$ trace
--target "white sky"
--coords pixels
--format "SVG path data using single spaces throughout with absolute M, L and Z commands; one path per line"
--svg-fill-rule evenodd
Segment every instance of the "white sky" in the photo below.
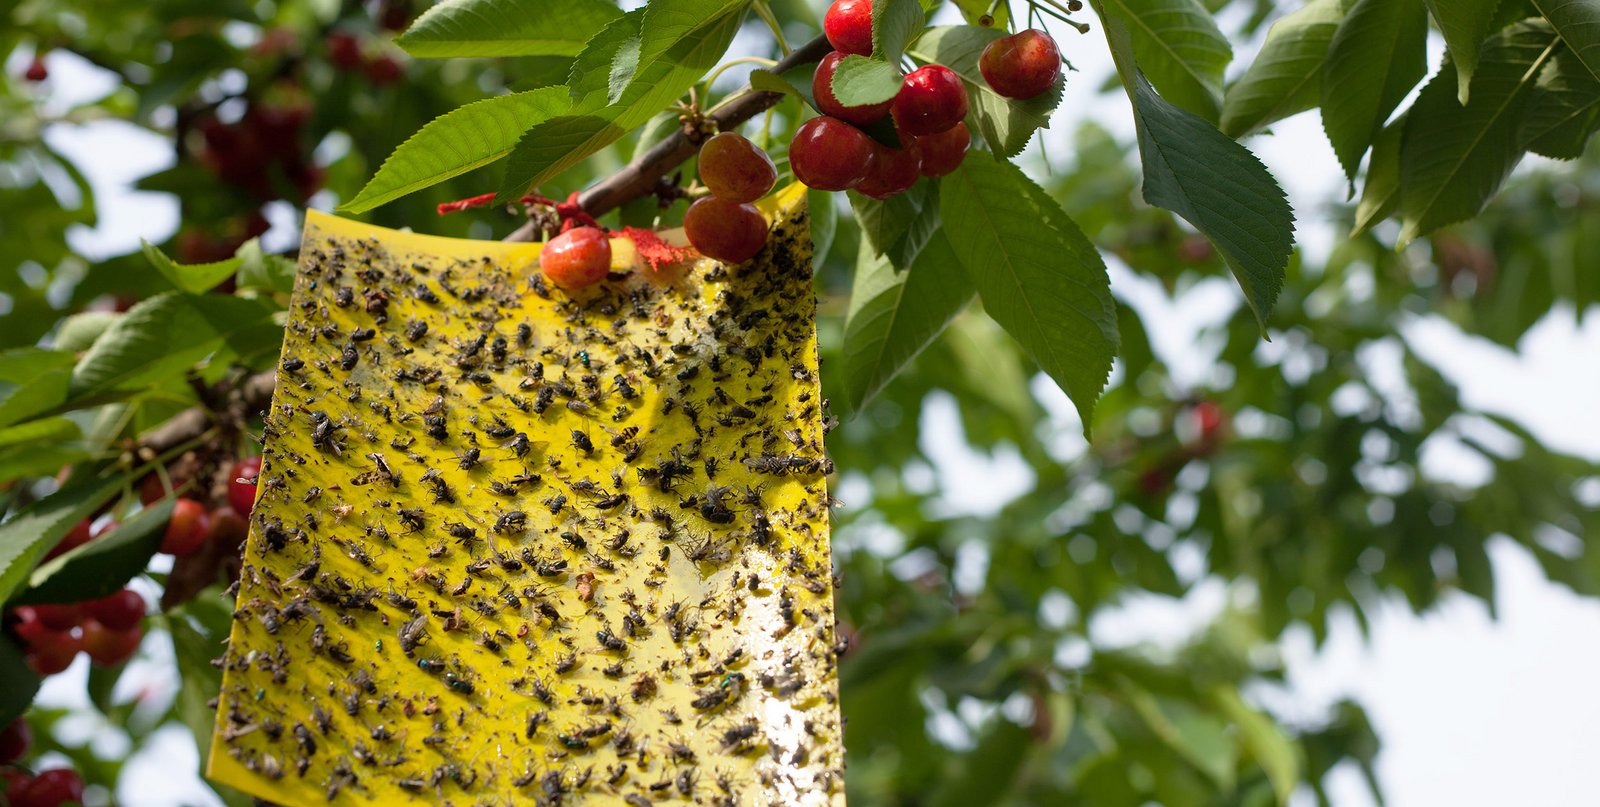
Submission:
M 1287 717 L 1312 719 L 1335 700 L 1352 694 L 1367 706 L 1385 744 L 1378 767 L 1391 807 L 1473 807 L 1593 805 L 1600 787 L 1592 757 L 1600 745 L 1600 704 L 1592 678 L 1600 663 L 1600 602 L 1580 599 L 1547 582 L 1528 555 L 1507 541 L 1491 551 L 1499 581 L 1500 620 L 1491 622 L 1481 604 L 1456 596 L 1423 617 L 1412 616 L 1398 601 L 1379 611 L 1370 642 L 1363 644 L 1351 620 L 1339 626 L 1322 650 L 1314 650 L 1307 632 L 1291 632 L 1283 648 L 1291 670 L 1288 696 L 1262 695 L 1271 707 Z M 1514 352 L 1462 334 L 1442 320 L 1418 319 L 1404 330 L 1406 341 L 1460 385 L 1467 405 L 1514 417 L 1553 447 L 1600 460 L 1600 434 L 1593 417 L 1600 409 L 1600 373 L 1577 373 L 1575 367 L 1600 367 L 1600 311 L 1578 328 L 1570 311 L 1557 310 L 1536 325 Z M 82 167 L 96 188 L 101 226 L 73 234 L 73 246 L 93 256 L 116 254 L 136 247 L 140 237 L 161 242 L 177 228 L 177 205 L 156 195 L 130 193 L 130 181 L 170 163 L 167 144 L 124 124 L 102 123 L 80 128 L 53 126 L 47 141 Z M 1215 351 L 1193 337 L 1200 327 L 1227 317 L 1238 303 L 1238 290 L 1225 282 L 1209 283 L 1179 301 L 1113 265 L 1114 290 L 1146 315 L 1156 350 L 1180 379 L 1206 379 Z M 973 456 L 955 438 L 961 426 L 948 405 L 934 405 L 922 423 L 939 485 L 951 510 L 986 511 L 1028 486 L 1027 470 L 1015 456 Z M 1315 246 L 1331 244 L 1332 232 L 1310 225 L 1317 204 L 1341 192 L 1340 172 L 1313 112 L 1275 126 L 1276 134 L 1248 141 L 1302 210 L 1301 238 Z M 1091 116 L 1121 136 L 1131 136 L 1131 120 L 1120 94 L 1086 101 L 1110 69 L 1101 34 L 1053 31 L 1078 69 L 1049 135 L 1051 153 L 1059 154 L 1080 121 Z M 171 731 L 127 770 L 119 798 L 129 805 L 209 803 L 205 789 L 189 776 L 196 756 L 185 732 Z M 1208 621 L 1226 598 L 1220 586 L 1202 585 L 1183 604 L 1145 598 L 1093 625 L 1096 638 L 1177 640 Z M 60 53 L 51 55 L 48 91 L 55 106 L 100 95 L 111 86 L 104 74 Z M 1061 423 L 1060 457 L 1083 450 L 1071 405 L 1047 382 L 1033 388 Z M 84 659 L 69 673 L 49 680 L 43 702 L 82 704 Z M 1337 776 L 1333 791 L 1338 807 L 1366 807 L 1370 802 L 1353 770 Z M 170 659 L 170 649 L 149 643 L 144 652 Z

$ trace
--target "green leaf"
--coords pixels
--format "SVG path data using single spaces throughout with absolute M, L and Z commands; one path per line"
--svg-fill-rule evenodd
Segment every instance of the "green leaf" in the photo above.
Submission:
M 29 347 L 0 352 L 0 426 L 8 426 L 47 411 L 66 401 L 74 359 L 71 353 Z
M 1262 328 L 1281 289 L 1289 257 L 1293 249 L 1294 216 L 1282 190 L 1260 161 L 1248 150 L 1195 115 L 1165 102 L 1134 65 L 1129 34 L 1117 17 L 1102 16 L 1116 66 L 1133 105 L 1144 176 L 1143 195 L 1148 203 L 1173 211 L 1194 225 L 1224 254 Z
M 119 490 L 121 479 L 101 480 L 80 481 L 27 506 L 0 525 L 0 603 L 8 600 L 27 578 L 35 563 L 62 539 L 75 524 L 87 517 Z
M 1246 704 L 1235 689 L 1220 687 L 1212 691 L 1212 700 L 1238 729 L 1240 742 L 1266 773 L 1280 805 L 1287 804 L 1298 782 L 1300 774 L 1299 754 L 1295 745 L 1269 717 Z
M 0 681 L 5 681 L 5 686 L 0 687 L 0 725 L 6 725 L 26 712 L 41 684 L 41 679 L 27 666 L 24 651 L 7 635 L 0 632 Z
M 1571 48 L 1561 48 L 1540 73 L 1537 82 L 1538 90 L 1522 123 L 1519 140 L 1524 148 L 1555 159 L 1574 159 L 1581 156 L 1590 137 L 1600 126 L 1600 83 L 1579 61 Z
M 899 91 L 903 77 L 898 68 L 890 63 L 857 55 L 847 55 L 838 65 L 832 79 L 832 91 L 839 102 L 846 106 L 855 106 L 876 104 L 891 100 Z
M 1117 319 L 1105 266 L 1099 254 L 1060 206 L 1018 168 L 1008 162 L 974 153 L 954 172 L 942 180 L 940 195 L 943 232 L 978 292 L 986 310 L 1073 399 L 1088 432 L 1094 405 L 1107 381 L 1118 342 Z
M 716 28 L 730 18 L 741 19 L 751 0 L 652 0 L 645 7 L 641 30 L 642 34 L 639 63 L 646 66 L 674 52 L 682 52 L 685 43 L 702 41 Z
M 239 289 L 253 289 L 286 294 L 292 292 L 294 277 L 298 267 L 294 261 L 282 256 L 265 253 L 262 249 L 258 238 L 252 238 L 241 246 L 236 254 L 240 262 L 236 283 Z
M 1232 56 L 1230 45 L 1217 26 L 1211 14 L 1199 0 L 1103 0 L 1101 16 L 1104 21 L 1106 9 L 1116 14 L 1131 33 L 1133 52 L 1139 68 L 1170 102 L 1212 122 L 1218 120 L 1224 71 Z
M 107 596 L 119 590 L 130 580 L 142 572 L 159 547 L 176 500 L 168 498 L 141 510 L 109 532 L 40 566 L 30 576 L 29 587 L 16 598 L 16 604 L 68 603 Z
M 1393 214 L 1397 206 L 1400 181 L 1400 149 L 1408 112 L 1382 130 L 1373 144 L 1361 200 L 1357 206 L 1352 237 L 1366 231 L 1379 222 Z
M 834 201 L 835 197 L 831 192 L 807 190 L 807 206 L 809 217 L 809 227 L 813 249 L 812 266 L 814 272 L 819 271 L 824 264 L 835 240 L 838 228 L 838 213 Z
M 1123 684 L 1124 695 L 1157 738 L 1213 781 L 1224 793 L 1234 789 L 1238 749 L 1225 723 L 1180 701 L 1164 701 L 1129 682 Z
M 54 338 L 53 347 L 58 350 L 72 352 L 87 350 L 122 314 L 114 311 L 85 311 L 67 317 L 62 320 Z M 66 387 L 63 382 L 61 389 L 64 397 Z M 70 379 L 70 371 L 63 375 Z
M 0 429 L 0 449 L 18 445 L 46 441 L 60 442 L 74 440 L 83 435 L 76 421 L 60 416 L 30 420 Z
M 1261 129 L 1275 122 L 1314 107 L 1319 104 L 1323 65 L 1335 30 L 1352 0 L 1314 0 L 1302 8 L 1281 18 L 1271 26 L 1261 50 L 1249 67 L 1227 90 L 1221 110 L 1220 130 L 1231 137 L 1238 138 Z
M 468 104 L 433 120 L 396 148 L 365 187 L 339 209 L 354 213 L 365 212 L 393 200 L 496 161 L 508 154 L 530 127 L 568 111 L 572 105 L 567 87 L 557 86 L 490 98 Z
M 231 611 L 223 602 L 216 589 L 210 589 L 165 618 L 173 643 L 176 665 L 181 681 L 174 706 L 176 713 L 193 735 L 203 764 L 209 758 L 216 722 L 216 712 L 208 700 L 221 688 L 221 671 L 212 665 L 212 659 L 222 654 L 230 625 Z M 252 807 L 256 800 L 228 786 L 209 783 L 229 807 Z
M 885 257 L 874 255 L 863 238 L 846 320 L 843 355 L 843 382 L 850 411 L 859 411 L 944 330 L 951 319 L 974 298 L 975 290 L 956 257 L 943 230 L 935 232 L 910 269 L 898 272 Z
M 872 5 L 872 25 L 873 59 L 892 65 L 898 62 L 907 47 L 926 26 L 926 15 L 917 0 L 876 0 Z
M 870 244 L 875 254 L 885 256 L 896 269 L 902 270 L 911 266 L 940 223 L 937 183 L 922 181 L 908 191 L 885 200 L 876 200 L 851 192 L 848 197 L 865 240 Z
M 1588 70 L 1592 78 L 1600 81 L 1600 5 L 1592 0 L 1533 0 L 1534 5 L 1552 25 L 1575 56 Z
M 1426 0 L 1427 6 L 1443 34 L 1450 57 L 1456 68 L 1458 100 L 1463 106 L 1469 102 L 1469 89 L 1479 62 L 1481 46 L 1492 31 L 1495 11 L 1501 0 Z
M 618 102 L 596 110 L 552 118 L 532 126 L 522 136 L 508 158 L 499 198 L 512 199 L 545 182 L 648 122 L 655 114 L 679 100 L 721 57 L 741 23 L 743 4 L 735 4 L 735 13 L 726 13 L 706 25 L 693 28 L 674 46 L 652 58 L 648 27 L 642 45 L 639 70 Z
M 1363 155 L 1397 105 L 1426 73 L 1427 18 L 1424 9 L 1414 0 L 1359 0 L 1332 37 L 1322 80 L 1322 116 L 1324 130 L 1347 176 L 1354 179 Z
M 805 64 L 794 67 L 780 74 L 764 69 L 753 70 L 749 75 L 749 80 L 753 88 L 761 91 L 783 93 L 793 95 L 805 101 L 809 107 L 816 109 L 811 86 L 815 68 L 815 64 Z
M 995 153 L 1009 157 L 1021 152 L 1037 129 L 1048 128 L 1050 117 L 1061 101 L 1065 78 L 1061 78 L 1047 91 L 1036 97 L 1022 101 L 1006 98 L 994 92 L 982 77 L 978 64 L 983 49 L 992 41 L 1005 35 L 1004 31 L 973 26 L 945 26 L 929 29 L 909 52 L 918 61 L 945 65 L 962 77 L 967 86 L 970 104 L 969 118 L 975 131 Z
M 170 291 L 141 301 L 110 327 L 74 368 L 71 384 L 72 397 L 142 389 L 155 379 L 185 370 L 215 352 L 229 337 L 271 322 L 273 307 L 264 302 L 223 295 L 187 295 Z
M 233 275 L 237 270 L 240 259 L 234 258 L 203 264 L 178 264 L 152 244 L 141 239 L 142 253 L 152 265 L 178 289 L 191 294 L 205 293 Z
M 1520 134 L 1526 108 L 1537 92 L 1537 77 L 1561 45 L 1552 28 L 1542 21 L 1517 24 L 1496 35 L 1483 48 L 1471 100 L 1463 107 L 1452 91 L 1456 77 L 1454 64 L 1448 64 L 1426 85 L 1412 107 L 1402 142 L 1399 211 L 1402 223 L 1401 245 L 1433 230 L 1478 214 L 1522 157 Z
M 445 0 L 426 11 L 395 42 L 410 55 L 421 58 L 484 57 L 546 55 L 575 55 L 581 51 L 590 32 L 598 30 L 623 13 L 611 3 L 599 0 Z
M 645 8 L 638 8 L 610 22 L 591 37 L 580 54 L 573 61 L 566 80 L 572 102 L 570 113 L 577 114 L 596 111 L 613 102 L 615 96 L 626 89 L 626 85 L 636 73 Z M 619 87 L 617 74 L 619 61 L 626 72 Z

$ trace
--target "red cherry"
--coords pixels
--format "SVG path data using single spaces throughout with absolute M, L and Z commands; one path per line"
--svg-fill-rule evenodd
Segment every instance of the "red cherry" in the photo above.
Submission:
M 50 560 L 88 542 L 93 536 L 90 529 L 90 521 L 86 519 L 74 525 L 58 544 L 54 547 L 44 556 L 44 560 Z
M 347 32 L 334 32 L 329 34 L 326 40 L 329 62 L 338 69 L 350 71 L 357 70 L 363 66 L 364 60 L 362 56 L 360 43 L 356 36 Z
M 1205 455 L 1212 453 L 1221 443 L 1226 433 L 1227 421 L 1227 413 L 1219 404 L 1210 400 L 1201 400 L 1194 405 L 1189 414 L 1198 434 L 1198 453 Z
M 113 594 L 87 603 L 84 609 L 88 616 L 102 625 L 113 630 L 125 630 L 137 626 L 145 615 L 146 605 L 144 599 L 136 592 L 125 588 Z
M 138 495 L 142 504 L 148 506 L 163 499 L 168 492 L 159 474 L 151 473 L 141 479 L 138 485 Z M 179 251 L 186 257 L 219 259 L 214 256 L 222 252 L 221 248 L 208 251 L 199 244 L 195 244 L 196 249 L 191 249 L 189 245 L 184 243 L 181 235 Z M 195 231 L 188 231 L 198 241 L 202 239 L 209 241 L 210 237 L 203 232 Z
M 777 172 L 772 160 L 766 153 L 740 134 L 731 131 L 720 133 L 708 139 L 699 151 L 698 169 L 701 180 L 716 197 L 737 203 L 751 202 L 765 195 L 776 182 Z
M 49 72 L 43 54 L 36 54 L 25 71 L 23 76 L 25 80 L 32 82 L 41 82 L 45 80 L 49 77 Z
M 985 47 L 979 61 L 980 70 L 985 80 L 996 93 L 1012 99 L 1027 99 L 1037 96 L 1051 87 L 1060 73 L 1062 64 L 1056 42 L 1048 33 L 1035 29 L 1028 29 L 1013 35 L 994 40 Z
M 16 803 L 14 798 L 32 783 L 33 777 L 23 770 L 12 768 L 0 768 L 0 781 L 4 786 L 2 791 L 13 807 Z
M 70 632 L 56 632 L 46 641 L 30 644 L 26 656 L 27 663 L 38 675 L 45 676 L 56 674 L 68 668 L 81 648 L 81 639 Z
M 48 642 L 54 639 L 59 632 L 46 627 L 39 619 L 33 606 L 19 606 L 10 612 L 12 633 L 26 646 L 31 646 Z
M 239 547 L 244 541 L 248 532 L 248 522 L 231 507 L 224 506 L 212 511 L 210 518 L 210 540 L 225 548 L 232 549 Z
M 83 649 L 95 664 L 105 667 L 118 665 L 128 660 L 138 649 L 142 636 L 142 629 L 136 624 L 129 628 L 119 630 L 110 628 L 93 619 L 84 622 L 82 642 Z
M 13 807 L 59 807 L 65 804 L 82 802 L 85 784 L 78 772 L 68 769 L 49 769 L 41 772 L 9 796 Z
M 586 226 L 572 229 L 558 235 L 545 245 L 540 254 L 540 262 L 544 275 L 559 287 L 570 289 L 583 288 L 599 282 L 605 278 L 610 269 L 612 258 L 611 243 L 599 228 Z
M 209 517 L 205 507 L 195 500 L 187 498 L 178 498 L 176 502 L 158 551 L 176 556 L 184 556 L 197 551 L 207 538 L 209 531 Z
M 892 102 L 891 111 L 899 131 L 904 135 L 922 136 L 942 132 L 963 121 L 968 111 L 967 91 L 960 77 L 953 71 L 941 65 L 927 65 L 916 70 L 906 76 L 900 89 Z
M 835 51 L 830 53 L 821 60 L 813 76 L 812 89 L 816 107 L 821 113 L 861 126 L 869 125 L 883 118 L 889 111 L 892 99 L 877 104 L 848 107 L 838 101 L 832 90 L 832 81 L 838 65 L 847 54 Z
M 753 205 L 712 197 L 703 197 L 691 205 L 684 218 L 684 227 L 690 243 L 705 256 L 728 263 L 743 263 L 758 254 L 768 239 L 768 225 L 765 219 Z
M 55 631 L 68 631 L 78 626 L 84 616 L 81 604 L 73 603 L 71 604 L 46 604 L 32 606 L 34 615 L 45 628 Z
M 790 146 L 790 164 L 795 177 L 810 188 L 827 191 L 839 191 L 855 187 L 869 172 L 874 153 L 874 142 L 858 129 L 838 119 L 827 116 L 819 116 L 808 121 L 800 126 Z
M 911 148 L 920 158 L 921 173 L 928 177 L 938 177 L 947 175 L 960 166 L 970 145 L 970 132 L 966 124 L 963 122 L 942 132 L 913 138 Z
M 373 85 L 382 86 L 398 81 L 404 74 L 403 65 L 394 57 L 387 55 L 380 55 L 366 64 L 364 74 Z
M 233 465 L 228 474 L 228 495 L 229 503 L 236 512 L 247 517 L 252 512 L 257 494 L 257 481 L 262 465 L 262 459 L 258 456 L 243 458 Z
M 32 737 L 31 728 L 23 717 L 18 717 L 0 731 L 0 764 L 8 763 L 23 757 L 31 745 Z
M 855 191 L 874 199 L 882 200 L 904 192 L 913 186 L 920 177 L 920 157 L 911 149 L 898 149 L 877 144 L 869 175 L 857 185 Z
M 823 24 L 826 37 L 835 50 L 846 54 L 869 55 L 873 52 L 872 35 L 872 0 L 835 0 L 825 14 Z

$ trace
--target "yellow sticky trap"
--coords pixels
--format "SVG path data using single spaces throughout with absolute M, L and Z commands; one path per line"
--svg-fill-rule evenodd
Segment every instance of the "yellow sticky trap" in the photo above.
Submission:
M 266 438 L 264 463 L 225 668 L 208 776 L 255 796 L 285 805 L 558 803 L 834 804 L 844 802 L 822 430 L 804 194 L 797 187 L 778 194 L 766 211 L 775 222 L 769 246 L 755 261 L 735 267 L 704 260 L 673 280 L 633 273 L 572 295 L 546 286 L 529 265 L 539 246 L 417 236 L 310 213 Z

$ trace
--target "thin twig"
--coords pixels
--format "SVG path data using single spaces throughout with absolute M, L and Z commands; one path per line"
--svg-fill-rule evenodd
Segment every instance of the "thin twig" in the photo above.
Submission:
M 680 130 L 657 144 L 624 168 L 582 192 L 578 199 L 579 206 L 592 216 L 598 217 L 630 201 L 653 193 L 659 180 L 695 154 L 699 145 Z M 747 85 L 728 103 L 709 116 L 719 130 L 730 130 L 777 104 L 783 97 L 782 93 L 754 91 Z M 782 73 L 796 66 L 820 60 L 832 48 L 824 36 L 818 36 L 799 47 L 771 68 L 772 72 Z M 530 221 L 506 237 L 504 241 L 531 241 L 536 229 Z

